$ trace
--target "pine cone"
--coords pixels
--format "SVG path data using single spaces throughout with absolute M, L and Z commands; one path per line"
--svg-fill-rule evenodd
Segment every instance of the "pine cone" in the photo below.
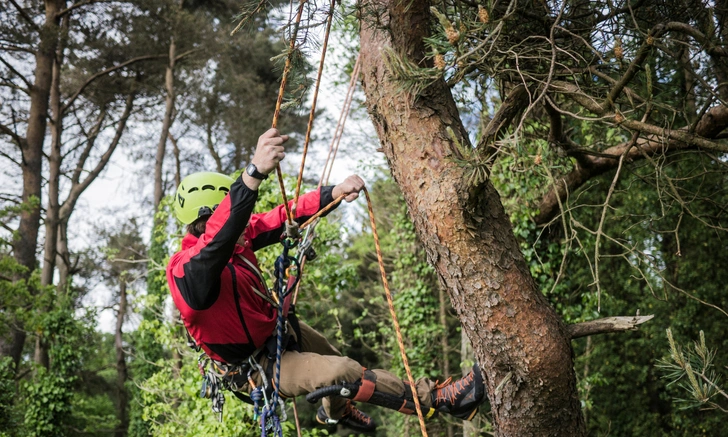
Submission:
M 478 11 L 479 21 L 484 24 L 487 24 L 489 21 L 489 14 L 487 10 L 483 7 L 480 4 L 478 7 Z
M 446 63 L 443 55 L 439 53 L 436 53 L 434 59 L 434 64 L 436 68 L 440 70 L 444 70 L 446 66 Z
M 452 27 L 450 27 L 446 29 L 446 34 L 447 38 L 451 45 L 455 45 L 458 41 L 460 37 L 460 33 Z

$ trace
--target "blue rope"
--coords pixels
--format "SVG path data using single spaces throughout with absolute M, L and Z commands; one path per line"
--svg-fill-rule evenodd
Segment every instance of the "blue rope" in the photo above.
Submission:
M 257 420 L 260 416 L 260 405 L 264 398 L 262 389 L 260 387 L 256 387 L 250 394 L 251 399 L 254 405 L 254 420 Z
M 275 277 L 276 275 L 275 289 L 278 299 L 278 307 L 276 337 L 276 357 L 274 379 L 274 389 L 272 398 L 268 405 L 264 406 L 261 416 L 261 437 L 267 437 L 267 432 L 269 427 L 274 431 L 276 436 L 283 437 L 282 428 L 280 423 L 280 419 L 276 411 L 279 404 L 280 397 L 279 392 L 281 360 L 283 349 L 283 341 L 285 324 L 284 307 L 284 301 L 286 294 L 285 274 L 290 264 L 290 260 L 288 255 L 289 249 L 293 244 L 287 240 L 283 240 L 282 243 L 284 247 L 282 254 L 278 257 L 275 263 Z

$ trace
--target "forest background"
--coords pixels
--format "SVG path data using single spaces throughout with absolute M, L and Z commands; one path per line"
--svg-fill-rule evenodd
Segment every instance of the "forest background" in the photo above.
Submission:
M 257 435 L 251 409 L 228 395 L 223 422 L 218 422 L 208 400 L 197 397 L 200 381 L 196 353 L 187 347 L 178 317 L 170 307 L 163 271 L 167 256 L 177 248 L 182 230 L 170 214 L 169 197 L 183 175 L 203 169 L 235 174 L 249 158 L 259 135 L 270 126 L 286 49 L 287 2 L 256 13 L 243 31 L 230 36 L 244 12 L 238 1 L 119 1 L 11 0 L 0 5 L 0 157 L 2 161 L 0 279 L 0 436 Z M 568 173 L 579 159 L 565 146 L 553 150 L 547 104 L 510 119 L 496 135 L 514 148 L 508 153 L 494 153 L 486 176 L 498 190 L 533 278 L 557 313 L 570 325 L 610 316 L 655 315 L 637 331 L 588 336 L 572 341 L 582 414 L 590 435 L 722 435 L 727 405 L 721 377 L 726 373 L 726 207 L 728 203 L 725 152 L 701 153 L 687 149 L 632 161 L 595 175 L 568 196 L 563 233 L 560 219 L 539 223 L 540 200 L 556 175 Z M 472 366 L 474 358 L 458 319 L 418 239 L 400 189 L 376 156 L 380 144 L 358 124 L 363 133 L 348 127 L 341 155 L 359 160 L 368 176 L 388 272 L 414 375 L 441 378 Z M 317 259 L 306 267 L 299 310 L 303 319 L 328 335 L 344 353 L 368 367 L 384 367 L 404 375 L 380 282 L 372 238 L 363 209 L 349 207 L 332 215 L 318 227 Z M 512 87 L 501 77 L 469 74 L 451 53 L 460 44 L 452 31 L 467 34 L 466 6 L 480 13 L 469 18 L 484 25 L 495 4 L 444 3 L 432 16 L 432 68 L 422 71 L 402 64 L 402 91 L 415 93 L 434 75 L 445 75 L 472 142 L 478 141 L 507 104 Z M 310 3 L 305 11 L 311 28 L 300 38 L 279 130 L 293 133 L 288 160 L 294 161 L 304 138 L 327 5 Z M 721 88 L 693 71 L 655 55 L 646 79 L 639 83 L 658 113 L 672 107 L 695 119 L 723 100 L 702 98 L 696 90 Z M 345 2 L 337 7 L 328 87 L 344 90 L 355 64 L 360 10 Z M 632 137 L 620 124 L 596 125 L 583 120 L 564 129 L 579 143 L 597 143 L 598 155 Z M 472 424 L 441 418 L 427 425 L 431 435 L 489 435 L 497 431 L 487 407 Z M 416 419 L 364 405 L 380 424 L 379 435 L 418 434 Z M 626 71 L 626 55 L 640 53 L 626 33 L 619 39 L 595 36 L 608 63 Z M 325 152 L 311 156 L 308 166 L 320 169 L 339 114 L 318 112 L 313 144 Z M 88 195 L 114 167 L 127 166 L 124 197 L 116 188 L 104 189 L 108 198 Z M 304 435 L 327 435 L 313 424 L 314 407 L 297 400 Z M 260 210 L 281 202 L 276 182 L 263 185 Z M 686 12 L 690 2 L 646 2 L 648 6 Z M 714 26 L 700 35 L 724 32 L 716 11 L 705 5 Z M 361 94 L 355 95 L 354 121 L 366 119 Z M 113 314 L 113 328 L 98 326 L 101 312 Z M 319 182 L 316 169 L 305 177 L 310 187 Z M 264 264 L 272 266 L 273 250 L 261 255 Z M 286 435 L 295 435 L 292 421 L 286 422 Z M 695 54 L 695 69 L 708 61 Z M 701 20 L 699 10 L 684 21 Z M 726 47 L 715 46 L 720 60 Z M 688 48 L 687 38 L 675 44 Z

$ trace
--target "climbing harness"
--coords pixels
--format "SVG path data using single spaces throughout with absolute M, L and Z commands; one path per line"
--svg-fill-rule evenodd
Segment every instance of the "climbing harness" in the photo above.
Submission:
M 316 225 L 320 217 L 343 200 L 344 194 L 302 225 L 295 224 L 294 217 L 298 202 L 306 156 L 311 135 L 316 104 L 335 6 L 332 0 L 330 8 L 314 94 L 292 208 L 289 206 L 280 165 L 275 167 L 286 213 L 286 223 L 285 232 L 281 239 L 283 249 L 275 264 L 275 284 L 273 292 L 268 289 L 259 271 L 246 259 L 247 266 L 259 276 L 265 290 L 253 290 L 256 294 L 277 308 L 274 372 L 270 381 L 267 373 L 256 360 L 257 350 L 244 365 L 232 366 L 210 360 L 204 353 L 197 362 L 204 379 L 199 396 L 211 399 L 213 411 L 219 414 L 220 421 L 225 400 L 220 388 L 230 389 L 239 399 L 254 405 L 254 418 L 260 421 L 262 437 L 266 437 L 270 434 L 282 437 L 281 421 L 286 420 L 284 402 L 279 390 L 281 358 L 287 346 L 286 319 L 291 316 L 289 323 L 295 321 L 295 305 L 302 272 L 306 259 L 312 260 L 317 256 L 312 247 Z M 427 437 L 422 407 L 419 401 L 407 358 L 400 328 L 386 276 L 370 198 L 368 191 L 364 187 L 380 270 L 403 362 L 409 380 L 403 399 L 374 390 L 376 377 L 371 371 L 365 371 L 359 383 L 347 383 L 318 390 L 306 396 L 314 401 L 324 396 L 335 395 L 396 409 L 411 414 L 416 410 L 423 436 Z M 357 57 L 347 95 L 319 185 L 328 181 L 341 138 L 345 121 L 351 106 L 355 81 L 359 73 L 360 63 Z M 290 38 L 290 44 L 282 76 L 271 128 L 277 128 L 283 99 L 302 16 L 307 0 L 300 0 Z M 242 378 L 251 391 L 248 397 L 240 392 Z M 254 372 L 258 374 L 263 386 L 256 386 L 252 376 Z M 428 407 L 425 412 L 429 418 L 436 410 Z M 290 250 L 298 246 L 297 256 L 290 256 Z M 300 428 L 296 417 L 297 429 L 300 437 Z M 301 236 L 301 229 L 306 229 L 306 233 Z M 269 367 L 272 359 L 269 353 Z

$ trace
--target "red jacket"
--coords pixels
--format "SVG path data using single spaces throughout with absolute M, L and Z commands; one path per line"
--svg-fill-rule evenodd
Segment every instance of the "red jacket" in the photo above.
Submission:
M 253 251 L 280 242 L 286 220 L 286 209 L 281 205 L 266 213 L 251 215 L 258 193 L 250 189 L 238 178 L 232 185 L 229 192 L 208 220 L 205 233 L 198 238 L 188 233 L 182 241 L 182 249 L 171 257 L 166 271 L 172 297 L 191 336 L 211 358 L 233 364 L 242 363 L 273 334 L 276 325 L 277 309 L 256 293 L 254 288 L 265 293 L 262 282 L 239 257 L 241 255 L 257 267 L 258 263 Z M 332 187 L 325 187 L 299 197 L 295 220 L 300 224 L 332 201 Z M 244 232 L 245 246 L 236 244 L 238 237 Z

